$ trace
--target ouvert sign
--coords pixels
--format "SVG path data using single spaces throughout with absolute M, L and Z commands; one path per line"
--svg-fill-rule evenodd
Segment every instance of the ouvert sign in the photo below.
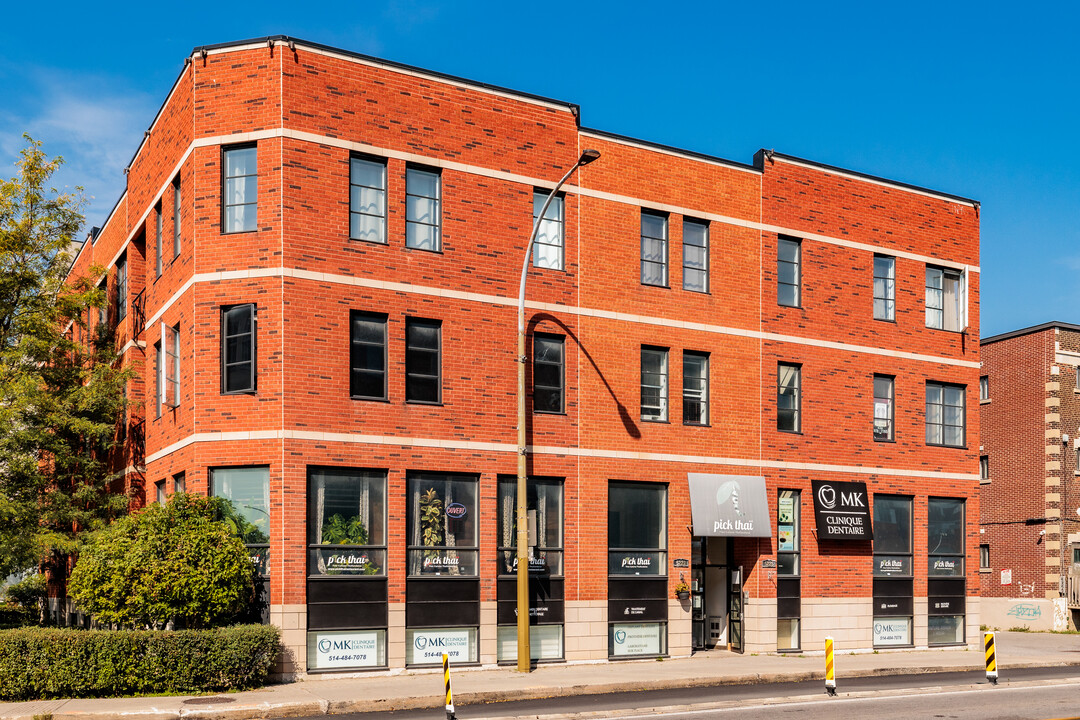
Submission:
M 868 494 L 865 482 L 840 482 L 813 480 L 812 486 L 818 538 L 832 540 L 869 540 L 873 538 Z

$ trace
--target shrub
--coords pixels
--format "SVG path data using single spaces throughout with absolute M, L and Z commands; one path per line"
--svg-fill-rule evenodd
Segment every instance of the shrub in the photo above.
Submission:
M 64 697 L 112 697 L 135 694 L 187 693 L 254 688 L 264 684 L 279 650 L 279 632 L 274 626 L 245 625 L 207 630 L 156 631 L 140 630 L 109 631 L 44 628 L 28 628 L 0 631 L 0 700 L 12 701 Z
M 244 545 L 224 519 L 226 509 L 220 499 L 177 493 L 165 504 L 154 504 L 95 533 L 81 554 L 68 584 L 69 594 L 82 609 L 92 615 L 97 622 L 161 628 L 172 619 L 191 627 L 205 627 L 228 622 L 253 603 L 255 570 Z

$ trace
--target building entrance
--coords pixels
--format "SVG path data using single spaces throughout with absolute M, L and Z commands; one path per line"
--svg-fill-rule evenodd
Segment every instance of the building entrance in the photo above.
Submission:
M 729 593 L 731 578 L 728 566 L 731 539 L 724 537 L 697 537 L 692 540 L 691 584 L 693 648 L 697 649 L 728 648 L 730 640 L 729 630 L 730 610 Z

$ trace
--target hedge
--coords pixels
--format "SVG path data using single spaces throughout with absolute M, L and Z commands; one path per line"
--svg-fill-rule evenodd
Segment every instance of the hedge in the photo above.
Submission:
M 64 697 L 112 697 L 139 694 L 186 693 L 254 688 L 264 684 L 279 651 L 279 630 L 273 626 L 243 625 L 207 630 L 154 631 L 136 630 L 113 631 L 45 628 L 24 628 L 0 631 L 0 700 L 14 701 Z

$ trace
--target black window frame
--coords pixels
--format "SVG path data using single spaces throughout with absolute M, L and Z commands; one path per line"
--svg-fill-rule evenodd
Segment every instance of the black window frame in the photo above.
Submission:
M 886 322 L 896 322 L 896 257 L 882 254 L 874 254 L 873 259 L 873 291 L 872 313 L 873 319 Z M 878 274 L 878 261 L 890 261 L 891 276 Z M 884 311 L 884 317 L 878 314 L 878 302 L 883 303 Z M 879 279 L 885 287 L 884 293 L 880 295 L 878 291 Z M 888 286 L 891 280 L 892 286 Z
M 547 333 L 533 333 L 533 412 L 537 414 L 546 414 L 563 415 L 566 411 L 566 398 L 565 365 L 566 358 L 565 345 L 565 336 Z M 558 367 L 559 381 L 558 386 L 541 385 L 537 378 L 537 368 L 540 364 Z M 549 360 L 539 360 L 539 346 L 540 342 L 556 344 L 559 348 L 559 357 L 557 363 Z M 557 393 L 558 401 L 558 410 L 541 409 L 536 397 L 539 390 L 548 393 Z
M 442 321 L 434 319 L 406 317 L 405 346 L 405 402 L 411 404 L 442 405 Z M 415 347 L 410 344 L 410 329 L 420 326 L 426 326 L 436 328 L 437 347 L 433 349 L 429 348 Z M 412 377 L 429 379 L 434 378 L 436 390 L 436 399 L 418 399 L 410 396 L 410 381 Z M 414 354 L 418 352 L 434 353 L 436 372 L 434 376 L 415 372 L 409 368 L 414 361 Z
M 350 352 L 350 367 L 349 390 L 351 398 L 361 400 L 388 401 L 388 383 L 387 379 L 388 359 L 388 315 L 357 310 L 351 310 L 349 318 Z M 360 352 L 357 346 L 378 346 L 378 344 L 360 340 L 355 333 L 357 321 L 374 323 L 381 326 L 382 332 L 381 348 L 382 352 L 382 366 L 380 370 L 360 366 Z M 366 395 L 359 391 L 362 385 L 357 378 L 357 373 L 382 374 L 382 395 Z
M 405 213 L 406 229 L 405 248 L 412 250 L 439 253 L 443 251 L 442 215 L 443 202 L 442 174 L 440 169 L 421 165 L 407 164 L 405 175 Z M 431 223 L 409 219 L 408 204 L 411 197 L 423 198 L 435 201 L 435 220 Z M 419 195 L 410 191 L 409 173 L 421 173 L 434 176 L 436 180 L 436 194 L 434 198 L 424 195 Z M 434 228 L 433 237 L 433 247 L 428 248 L 409 243 L 409 228 L 414 225 L 422 225 Z
M 992 570 L 992 566 L 990 562 L 990 543 L 979 543 L 979 568 L 980 572 L 990 571 Z
M 895 376 L 882 374 L 873 374 L 873 421 L 872 425 L 873 433 L 874 442 L 895 442 Z M 888 417 L 879 419 L 877 412 L 878 402 L 884 399 L 888 399 Z M 888 396 L 878 395 L 878 382 L 888 382 Z M 887 421 L 887 433 L 879 438 L 878 429 L 878 423 L 882 419 Z
M 670 255 L 669 245 L 670 241 L 669 215 L 663 212 L 642 208 L 640 214 L 639 234 L 640 238 L 640 284 L 653 287 L 669 287 L 670 283 L 669 273 Z M 647 240 L 659 242 L 664 256 L 659 260 L 646 260 L 645 244 Z M 645 234 L 645 221 L 647 217 L 659 220 L 663 227 L 663 237 L 656 237 Z M 659 282 L 654 282 L 647 280 L 646 266 L 652 267 L 657 265 L 661 270 L 661 277 Z
M 222 306 L 220 310 L 220 333 L 221 343 L 219 356 L 220 390 L 222 395 L 247 394 L 257 393 L 257 306 L 254 302 Z M 237 360 L 229 363 L 228 352 L 228 341 L 234 337 L 241 337 L 246 334 L 250 336 L 249 350 L 250 354 L 247 360 Z M 245 333 L 228 334 L 228 317 L 232 312 L 248 309 L 249 315 L 249 331 Z M 228 386 L 229 374 L 228 367 L 250 363 L 249 382 L 245 387 L 232 388 Z
M 182 243 L 182 204 L 181 177 L 178 173 L 172 181 L 173 199 L 173 261 L 180 255 Z
M 156 253 L 155 264 L 155 280 L 161 278 L 163 267 L 163 205 L 160 199 L 154 207 L 155 221 L 155 249 Z
M 238 234 L 258 231 L 258 207 L 259 203 L 258 176 L 258 143 L 255 142 L 221 145 L 220 167 L 221 182 L 220 183 L 221 213 L 220 217 L 222 234 Z M 256 177 L 255 201 L 235 204 L 227 204 L 227 183 L 229 179 L 252 177 Z M 243 175 L 227 176 L 227 157 L 229 152 L 236 151 L 248 150 L 253 148 L 256 152 L 255 171 L 253 175 Z M 239 205 L 253 205 L 255 215 L 253 223 L 254 227 L 232 230 L 227 226 L 227 215 L 229 207 L 234 207 Z
M 776 406 L 777 414 L 777 431 L 795 434 L 802 434 L 802 420 L 801 405 L 803 397 L 802 368 L 802 363 L 777 362 L 777 402 Z M 791 368 L 794 372 L 795 383 L 794 388 L 795 408 L 785 408 L 781 407 L 784 394 L 784 387 L 782 383 L 781 368 Z M 783 427 L 782 419 L 786 413 L 790 413 L 793 420 L 793 428 Z
M 350 153 L 349 161 L 349 239 L 357 241 L 383 245 L 389 245 L 388 222 L 388 186 L 389 182 L 388 173 L 388 163 L 386 158 L 360 153 Z M 353 206 L 353 187 L 360 187 L 382 191 L 382 199 L 381 216 L 359 211 Z M 379 166 L 382 170 L 382 188 L 352 182 L 353 176 L 352 171 L 354 162 L 361 162 Z M 354 236 L 353 231 L 352 219 L 354 215 L 362 215 L 370 217 L 379 217 L 381 221 L 381 239 L 375 240 Z
M 708 221 L 685 217 L 683 221 L 682 258 L 682 288 L 687 291 L 703 294 L 710 294 L 710 234 L 711 227 Z M 687 263 L 687 247 L 701 248 L 703 257 L 703 267 L 692 266 Z M 703 232 L 703 245 L 687 242 L 688 235 L 687 230 L 688 225 L 701 228 Z M 694 273 L 700 273 L 702 277 L 702 285 L 701 289 L 689 286 L 686 278 Z
M 128 270 L 126 252 L 117 263 L 115 292 L 116 296 L 117 312 L 117 323 L 121 322 L 127 317 L 128 287 Z
M 991 481 L 989 460 L 989 455 L 983 453 L 980 457 L 980 483 L 988 483 Z
M 925 442 L 926 446 L 955 448 L 966 448 L 967 444 L 966 429 L 967 409 L 966 386 L 961 384 L 926 380 L 925 395 L 926 400 L 924 408 L 925 424 Z M 950 406 L 945 401 L 945 392 L 947 388 L 959 389 L 962 402 L 960 406 L 960 416 L 963 423 L 959 426 L 961 437 L 959 443 L 945 443 L 945 427 L 958 427 L 945 424 L 945 408 Z M 941 442 L 933 442 L 930 438 L 931 423 L 929 408 L 931 404 L 930 399 L 930 392 L 932 387 L 940 388 L 942 393 L 940 430 L 941 436 Z M 934 427 L 939 423 L 933 423 Z
M 990 402 L 990 384 L 988 375 L 981 375 L 979 382 L 979 398 L 980 402 Z
M 711 360 L 709 353 L 700 351 L 684 350 L 683 355 L 682 399 L 683 425 L 700 426 L 710 426 Z M 701 360 L 703 372 L 699 377 L 691 377 L 687 371 L 687 358 Z M 688 382 L 692 379 L 699 381 L 701 386 L 698 390 L 701 396 L 696 400 L 690 400 L 688 394 Z M 701 412 L 697 415 L 698 419 L 691 419 L 688 414 L 690 405 L 696 402 L 701 406 Z
M 557 223 L 559 230 L 559 244 L 540 242 L 542 224 L 537 229 L 537 234 L 532 251 L 532 267 L 539 269 L 551 270 L 565 272 L 566 235 L 566 218 L 565 193 L 559 192 L 553 198 L 545 216 L 545 221 Z M 558 266 L 553 266 L 540 264 L 537 250 L 540 245 L 549 248 L 558 248 Z M 541 207 L 552 191 L 541 188 L 534 188 L 533 197 L 533 222 L 535 227 L 539 214 L 538 200 Z M 553 208 L 558 208 L 558 218 L 553 218 L 548 217 Z
M 639 399 L 640 419 L 644 422 L 657 422 L 664 423 L 669 422 L 670 412 L 670 348 L 648 345 L 642 345 L 640 352 L 640 395 Z M 663 364 L 663 370 L 657 374 L 665 380 L 659 385 L 646 384 L 646 376 L 645 359 L 646 353 L 653 353 L 662 358 Z M 647 388 L 658 388 L 659 411 L 656 415 L 646 414 L 645 392 Z
M 802 240 L 799 238 L 780 235 L 777 242 L 777 306 L 802 308 Z M 781 280 L 781 265 L 789 265 L 793 266 L 794 282 L 790 283 Z M 787 244 L 795 247 L 795 260 L 784 260 L 781 256 L 781 248 Z M 792 287 L 794 294 L 794 303 L 784 302 L 781 291 L 781 287 Z

